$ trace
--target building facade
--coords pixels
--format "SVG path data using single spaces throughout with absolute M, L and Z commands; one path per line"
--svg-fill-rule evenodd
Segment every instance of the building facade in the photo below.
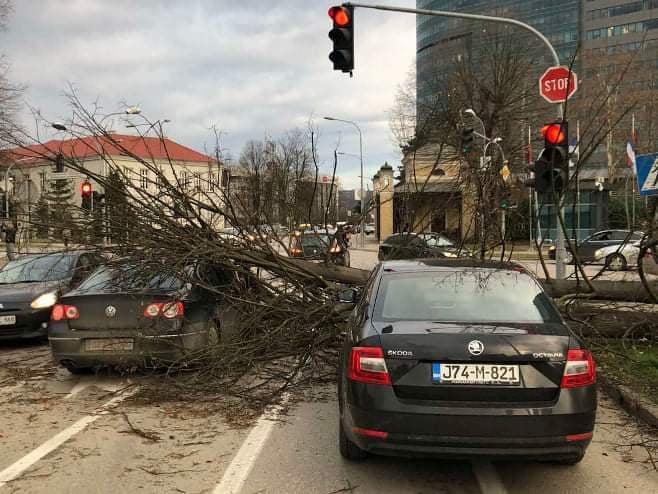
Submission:
M 578 206 L 567 205 L 566 221 L 569 228 L 578 230 L 577 236 L 582 237 L 608 225 L 608 205 L 610 193 L 619 195 L 619 183 L 628 183 L 627 176 L 630 172 L 626 165 L 626 143 L 631 134 L 631 119 L 635 122 L 637 154 L 658 150 L 658 122 L 655 117 L 658 112 L 658 0 L 473 0 L 417 0 L 417 8 L 456 11 L 508 17 L 528 23 L 546 35 L 556 49 L 563 65 L 568 65 L 575 53 L 579 53 L 574 69 L 580 76 L 581 88 L 571 102 L 573 106 L 583 101 L 583 109 L 592 96 L 588 91 L 606 91 L 596 85 L 596 78 L 606 74 L 611 79 L 628 68 L 612 103 L 614 112 L 627 103 L 629 94 L 640 101 L 633 113 L 626 116 L 620 126 L 629 130 L 617 131 L 595 151 L 580 174 L 578 199 Z M 477 62 L 489 43 L 502 32 L 494 24 L 441 17 L 417 16 L 417 98 L 420 106 L 435 90 L 431 81 L 451 64 L 466 57 Z M 512 33 L 536 61 L 536 77 L 554 63 L 547 50 L 532 34 L 510 26 L 504 32 Z M 551 239 L 555 236 L 555 214 L 550 204 L 544 203 L 541 213 L 541 237 Z M 576 123 L 573 110 L 570 114 L 571 137 L 575 138 Z M 580 110 L 581 128 L 586 128 L 589 113 Z M 540 143 L 536 139 L 532 147 L 537 148 Z M 539 136 L 538 128 L 531 133 Z
M 222 165 L 213 158 L 181 145 L 169 139 L 113 134 L 109 137 L 88 137 L 49 141 L 42 144 L 2 151 L 2 194 L 9 194 L 6 202 L 10 204 L 8 215 L 29 225 L 41 198 L 48 195 L 54 182 L 65 182 L 70 195 L 67 201 L 71 206 L 71 211 L 79 211 L 82 205 L 82 184 L 89 181 L 94 192 L 104 194 L 104 189 L 93 177 L 107 177 L 112 170 L 116 170 L 124 182 L 129 183 L 128 194 L 139 189 L 155 194 L 162 186 L 160 179 L 165 179 L 201 201 L 212 201 L 216 204 L 222 204 L 223 198 L 222 183 Z M 224 227 L 224 218 L 217 215 L 211 217 L 202 212 L 211 225 L 218 229 Z M 63 157 L 63 163 L 74 162 L 74 167 L 64 167 L 63 175 L 56 170 L 57 156 Z M 152 167 L 156 167 L 161 173 L 155 174 Z M 8 191 L 3 190 L 6 181 Z

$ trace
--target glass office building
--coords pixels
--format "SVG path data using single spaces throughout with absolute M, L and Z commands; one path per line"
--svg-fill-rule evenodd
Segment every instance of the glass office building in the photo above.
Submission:
M 653 97 L 641 98 L 635 115 L 639 134 L 638 153 L 658 151 L 658 122 L 655 117 L 658 106 L 650 101 L 657 101 L 658 83 L 658 0 L 416 0 L 417 8 L 422 9 L 455 11 L 513 18 L 530 24 L 546 36 L 557 50 L 562 65 L 568 65 L 577 50 L 581 50 L 574 68 L 583 82 L 595 74 L 619 72 L 619 56 L 630 55 L 635 57 L 637 68 L 629 70 L 622 91 L 648 91 Z M 474 62 L 476 67 L 492 38 L 500 35 L 501 31 L 512 35 L 519 48 L 529 53 L 535 61 L 536 73 L 530 76 L 539 76 L 553 61 L 548 50 L 536 37 L 520 28 L 510 27 L 501 28 L 499 24 L 431 16 L 417 16 L 417 55 L 416 70 L 419 111 L 424 101 L 431 102 L 430 95 L 436 96 L 436 82 L 464 57 Z M 619 188 L 628 169 L 609 177 L 610 161 L 605 149 L 601 147 L 593 155 L 581 173 L 580 206 L 565 215 L 567 223 L 580 224 L 579 238 L 607 226 L 610 192 Z M 546 237 L 552 238 L 554 234 L 554 213 L 550 204 L 543 208 L 541 224 Z M 625 162 L 626 135 L 618 132 L 615 138 L 616 161 Z M 587 97 L 583 88 L 576 97 Z M 575 122 L 571 122 L 572 134 L 575 134 Z M 627 129 L 630 136 L 630 115 Z

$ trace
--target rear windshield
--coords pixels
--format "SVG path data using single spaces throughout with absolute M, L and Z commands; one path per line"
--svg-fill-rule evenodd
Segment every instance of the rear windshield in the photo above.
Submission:
M 325 247 L 329 245 L 331 240 L 328 235 L 317 234 L 319 235 L 306 235 L 302 236 L 301 241 L 302 246 L 309 247 Z
M 512 271 L 498 271 L 480 270 L 390 274 L 383 277 L 377 294 L 373 316 L 376 321 L 418 321 L 476 323 L 533 323 L 560 322 L 560 317 L 550 300 L 533 279 L 525 274 Z
M 417 235 L 413 234 L 402 234 L 398 235 L 394 235 L 387 238 L 384 243 L 389 244 L 396 245 L 400 245 L 412 243 L 420 243 L 421 239 Z
M 179 278 L 168 274 L 146 274 L 131 266 L 124 266 L 120 267 L 100 267 L 95 271 L 82 283 L 78 286 L 77 291 L 98 292 L 126 292 L 147 291 L 151 290 L 156 291 L 173 291 L 181 288 L 183 284 Z

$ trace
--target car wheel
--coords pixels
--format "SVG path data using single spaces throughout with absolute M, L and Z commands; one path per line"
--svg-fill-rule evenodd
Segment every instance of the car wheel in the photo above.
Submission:
M 69 373 L 76 375 L 87 375 L 92 373 L 93 372 L 93 368 L 89 367 L 79 367 L 72 363 L 66 363 L 62 365 L 67 369 Z
M 613 271 L 623 271 L 627 269 L 627 262 L 624 256 L 618 253 L 615 253 L 608 256 L 605 263 L 607 268 Z
M 339 448 L 341 456 L 346 459 L 352 461 L 359 461 L 364 459 L 368 456 L 367 452 L 360 448 L 354 443 L 347 438 L 344 429 L 343 425 L 342 420 L 339 419 Z

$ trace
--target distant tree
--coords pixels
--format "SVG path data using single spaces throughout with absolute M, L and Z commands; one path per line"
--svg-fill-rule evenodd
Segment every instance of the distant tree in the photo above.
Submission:
M 48 203 L 50 225 L 65 225 L 73 223 L 72 206 L 71 200 L 74 195 L 73 189 L 69 180 L 65 179 L 59 179 L 48 182 L 48 190 L 45 194 L 45 199 Z M 57 229 L 53 232 L 55 238 L 61 239 L 61 230 Z
M 49 235 L 50 215 L 50 211 L 48 202 L 44 194 L 42 194 L 37 202 L 35 206 L 34 216 L 35 228 L 37 237 L 43 239 L 47 239 Z
M 123 237 L 128 230 L 130 219 L 128 213 L 129 209 L 127 188 L 122 176 L 119 171 L 112 169 L 108 175 L 105 187 L 106 220 L 107 224 L 107 234 L 113 242 L 124 240 Z

